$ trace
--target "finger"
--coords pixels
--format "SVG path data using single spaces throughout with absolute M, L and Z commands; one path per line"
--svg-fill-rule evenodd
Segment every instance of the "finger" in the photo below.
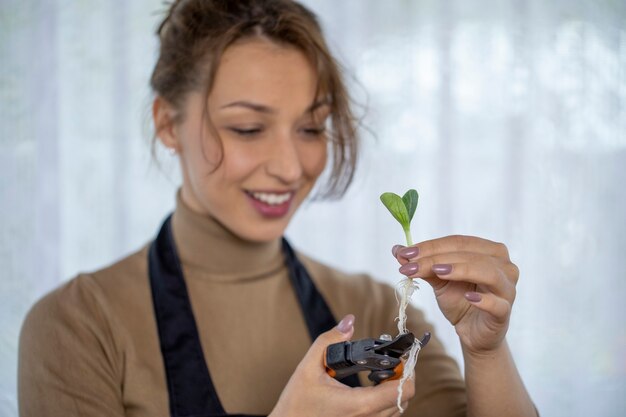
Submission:
M 403 411 L 401 412 L 406 412 L 407 406 L 408 408 L 409 401 L 414 395 L 414 388 L 412 390 L 404 389 L 400 405 Z M 386 409 L 380 412 L 382 414 L 397 417 L 402 415 L 398 407 L 397 400 L 397 388 L 396 391 L 396 396 L 393 405 Z M 414 386 L 414 385 L 413 381 L 406 381 L 405 386 L 410 383 Z
M 398 253 L 401 251 L 412 248 L 413 247 L 408 247 L 401 245 L 397 245 L 399 244 L 393 246 L 391 252 L 395 259 L 402 265 L 406 264 L 409 261 L 406 256 L 402 256 Z M 410 250 L 409 253 L 411 253 Z
M 393 256 L 400 262 L 405 262 L 409 259 L 413 257 L 413 253 L 417 254 L 418 249 L 414 246 L 406 246 L 397 244 L 393 246 L 391 251 Z
M 397 249 L 397 256 L 412 260 L 423 257 L 452 252 L 474 252 L 497 257 L 509 259 L 508 249 L 504 244 L 473 236 L 453 235 L 422 242 L 410 247 Z
M 437 276 L 432 271 L 431 267 L 435 264 L 468 262 L 478 257 L 477 254 L 466 252 L 457 252 L 455 253 L 451 253 L 414 259 L 399 268 L 399 272 L 411 278 L 434 278 Z
M 445 284 L 445 281 L 463 281 L 485 286 L 497 294 L 512 299 L 515 294 L 515 287 L 518 277 L 519 271 L 515 265 L 510 262 L 506 263 L 488 256 L 465 252 L 460 252 L 421 258 L 403 265 L 398 271 L 411 278 L 422 278 L 437 288 Z M 444 280 L 442 282 L 434 279 Z
M 332 344 L 348 340 L 351 338 L 354 332 L 354 326 L 355 316 L 351 314 L 348 314 L 332 329 L 319 335 L 313 343 L 306 354 L 301 363 L 310 363 L 309 361 L 319 362 L 320 358 L 322 358 L 327 347 Z
M 402 415 L 396 405 L 396 407 L 390 409 L 384 414 L 382 415 L 389 417 L 398 417 Z M 404 406 L 403 409 L 404 411 Z
M 411 399 L 412 399 L 415 394 L 415 380 L 414 378 L 404 382 L 402 395 L 401 399 L 401 403 L 407 402 Z M 397 402 L 397 396 L 396 398 L 396 404 Z M 398 383 L 400 382 L 399 380 Z M 397 387 L 396 390 L 397 392 Z
M 358 395 L 359 409 L 372 413 L 373 412 L 385 415 L 390 410 L 397 409 L 397 401 L 398 387 L 400 380 L 393 380 L 374 386 L 358 388 L 354 388 L 352 392 L 357 391 L 366 392 L 366 395 Z M 407 402 L 414 396 L 415 390 L 414 381 L 410 380 L 405 382 L 403 389 L 402 402 Z
M 396 407 L 395 407 L 391 410 L 389 415 L 393 417 L 398 417 L 402 416 L 402 415 L 396 404 Z M 408 406 L 408 402 L 404 402 L 400 405 L 405 413 Z
M 453 253 L 433 256 L 420 259 L 410 263 L 418 263 L 418 269 L 425 274 L 430 272 L 434 275 L 441 277 L 445 272 L 443 274 L 433 269 L 438 265 L 461 264 L 475 265 L 478 268 L 483 269 L 482 273 L 488 273 L 488 270 L 498 271 L 509 282 L 513 285 L 517 284 L 519 277 L 519 270 L 517 266 L 510 261 L 499 258 L 495 258 L 491 256 L 468 252 Z M 460 268 L 456 272 L 462 276 L 463 272 Z
M 397 255 L 398 250 L 405 248 L 405 246 L 397 244 L 393 246 L 391 251 L 393 256 L 396 257 Z
M 511 308 L 511 303 L 503 298 L 497 296 L 491 293 L 467 292 L 464 297 L 473 305 L 477 308 L 490 314 L 501 322 L 506 322 L 510 316 Z
M 508 278 L 506 274 L 498 265 L 495 265 L 491 262 L 480 261 L 476 262 L 443 264 L 432 264 L 431 269 L 436 276 L 443 280 L 462 282 L 467 282 L 482 286 L 498 296 L 503 297 L 510 301 L 514 300 L 515 294 L 515 286 Z

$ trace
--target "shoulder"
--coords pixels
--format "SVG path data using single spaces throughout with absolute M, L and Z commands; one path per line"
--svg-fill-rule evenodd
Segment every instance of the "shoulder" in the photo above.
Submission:
M 102 269 L 89 273 L 83 285 L 90 288 L 93 292 L 101 297 L 101 302 L 106 304 L 112 310 L 122 310 L 126 312 L 136 304 L 145 304 L 144 301 L 151 300 L 148 272 L 148 257 L 149 245 L 146 245 L 139 250 L 129 255 Z
M 38 339 L 61 334 L 70 334 L 74 332 L 89 332 L 93 334 L 102 334 L 102 327 L 114 327 L 116 306 L 121 303 L 132 304 L 131 299 L 150 290 L 147 281 L 147 248 L 145 247 L 138 251 L 102 269 L 88 273 L 81 273 L 44 296 L 33 305 L 27 314 L 22 326 L 21 343 L 26 345 L 30 339 Z M 97 332 L 95 327 L 100 328 Z
M 79 346 L 99 347 L 113 355 L 115 351 L 115 345 L 110 338 L 106 337 L 107 329 L 111 327 L 101 302 L 101 295 L 94 283 L 91 276 L 83 274 L 76 277 L 44 296 L 31 307 L 22 324 L 19 343 L 20 359 L 20 367 L 24 369 L 31 360 L 42 361 L 46 363 L 54 363 L 53 356 L 58 358 L 67 365 L 71 359 L 64 353 L 69 352 L 76 354 Z
M 123 287 L 127 290 L 129 286 L 141 284 L 144 282 L 144 278 L 148 276 L 148 257 L 149 245 L 145 245 L 140 249 L 133 253 L 119 260 L 104 268 L 89 273 L 88 275 L 92 277 L 94 284 L 102 288 L 102 290 L 107 291 L 114 287 Z
M 44 296 L 32 306 L 22 325 L 19 342 L 18 377 L 20 407 L 24 415 L 42 415 L 44 409 L 49 410 L 51 406 L 61 409 L 101 410 L 96 415 L 122 415 L 120 388 L 125 370 L 125 349 L 129 327 L 140 309 L 150 311 L 142 307 L 143 303 L 130 300 L 142 292 L 141 287 L 150 288 L 147 284 L 141 284 L 146 278 L 142 276 L 146 268 L 141 266 L 145 257 L 143 249 L 110 266 L 91 273 L 80 274 Z M 130 307 L 122 308 L 123 303 Z

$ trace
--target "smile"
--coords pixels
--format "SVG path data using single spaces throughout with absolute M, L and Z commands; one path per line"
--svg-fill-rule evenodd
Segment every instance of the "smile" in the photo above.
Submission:
M 295 191 L 279 192 L 257 191 L 245 191 L 248 197 L 252 207 L 262 216 L 265 218 L 274 219 L 282 218 L 288 214 L 295 195 Z
M 271 206 L 281 205 L 290 200 L 293 194 L 292 192 L 280 193 L 255 192 L 254 192 L 248 192 L 249 195 L 258 200 L 262 202 Z

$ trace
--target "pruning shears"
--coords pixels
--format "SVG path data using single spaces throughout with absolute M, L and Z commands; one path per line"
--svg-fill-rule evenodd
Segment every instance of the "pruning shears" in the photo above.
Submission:
M 403 370 L 403 364 L 402 357 L 408 353 L 415 339 L 413 333 L 405 333 L 394 338 L 386 334 L 381 335 L 379 339 L 369 338 L 332 344 L 327 347 L 324 356 L 324 363 L 328 374 L 338 380 L 362 371 L 370 371 L 368 378 L 376 384 L 401 377 Z M 430 339 L 430 333 L 426 332 L 419 342 L 420 348 L 425 346 Z

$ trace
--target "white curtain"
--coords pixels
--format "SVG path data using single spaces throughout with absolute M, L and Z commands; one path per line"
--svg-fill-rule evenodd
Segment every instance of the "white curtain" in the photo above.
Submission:
M 295 246 L 319 259 L 348 271 L 366 271 L 393 285 L 400 277 L 389 249 L 404 238 L 401 230 L 377 199 L 382 192 L 416 188 L 421 194 L 412 233 L 417 241 L 450 234 L 470 234 L 505 242 L 522 273 L 508 338 L 526 384 L 543 416 L 626 416 L 626 274 L 622 265 L 626 242 L 626 7 L 622 1 L 458 0 L 306 0 L 320 16 L 332 47 L 345 64 L 354 96 L 362 106 L 364 151 L 356 182 L 341 202 L 310 202 L 299 212 L 288 232 Z M 0 249 L 0 416 L 16 416 L 16 358 L 19 329 L 25 313 L 37 298 L 77 273 L 100 268 L 150 240 L 165 214 L 172 209 L 179 180 L 175 159 L 161 154 L 161 166 L 151 163 L 148 78 L 155 59 L 156 43 L 153 33 L 163 7 L 161 0 L 0 0 L 0 211 L 2 215 Z M 438 312 L 429 286 L 423 283 L 413 302 L 425 311 L 451 354 L 460 359 L 460 349 L 453 330 Z

